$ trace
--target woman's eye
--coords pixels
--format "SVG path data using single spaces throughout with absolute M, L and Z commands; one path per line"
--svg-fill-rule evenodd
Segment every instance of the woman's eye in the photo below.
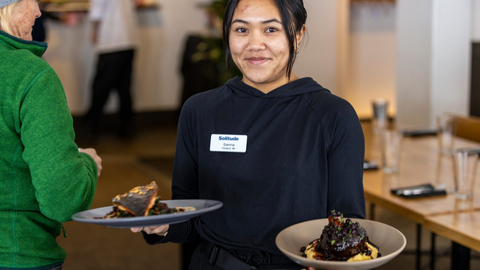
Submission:
M 246 33 L 247 31 L 247 29 L 243 28 L 237 28 L 235 31 L 239 33 Z
M 265 32 L 270 33 L 276 32 L 278 30 L 275 28 L 267 28 Z

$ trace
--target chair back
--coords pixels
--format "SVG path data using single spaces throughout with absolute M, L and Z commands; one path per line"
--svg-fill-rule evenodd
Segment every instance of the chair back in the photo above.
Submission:
M 478 142 L 480 143 L 480 119 L 479 117 L 469 116 L 468 117 L 462 116 L 456 116 L 456 135 L 457 137 L 473 141 Z

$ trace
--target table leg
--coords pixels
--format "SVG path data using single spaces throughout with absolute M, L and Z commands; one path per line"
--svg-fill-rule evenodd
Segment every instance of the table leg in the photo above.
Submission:
M 416 255 L 416 264 L 415 269 L 420 270 L 421 268 L 421 238 L 422 226 L 421 224 L 417 224 L 417 238 Z
M 375 205 L 374 203 L 370 203 L 370 220 L 374 220 L 375 215 L 374 214 L 375 209 Z
M 436 235 L 435 233 L 431 233 L 431 242 L 430 265 L 430 270 L 434 270 L 435 269 L 436 253 L 435 245 Z
M 459 269 L 466 270 L 470 269 L 470 260 L 471 254 L 470 249 L 464 246 L 452 241 L 451 269 L 454 270 Z

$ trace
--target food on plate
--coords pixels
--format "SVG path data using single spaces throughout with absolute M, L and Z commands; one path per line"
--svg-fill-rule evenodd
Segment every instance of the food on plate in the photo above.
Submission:
M 145 186 L 141 186 L 135 187 L 128 192 L 127 193 L 115 196 L 112 200 L 114 206 L 112 211 L 108 213 L 104 216 L 99 218 L 105 219 L 127 217 L 142 216 L 157 215 L 173 213 L 178 213 L 188 211 L 193 211 L 196 209 L 192 207 L 181 207 L 169 208 L 166 203 L 161 203 L 161 197 L 157 195 L 158 187 L 155 181 L 152 181 L 151 183 Z
M 369 241 L 366 230 L 357 222 L 354 222 L 349 219 L 344 219 L 342 213 L 334 210 L 332 210 L 328 218 L 329 223 L 324 228 L 320 237 L 310 242 L 308 246 L 302 247 L 301 251 L 303 257 L 317 260 L 334 261 L 346 261 L 350 262 L 355 261 L 361 261 L 374 259 L 381 256 L 378 247 Z
M 149 211 L 155 203 L 156 196 L 158 191 L 158 186 L 154 181 L 146 186 L 141 186 L 135 187 L 128 192 L 122 195 L 118 195 L 112 199 L 112 203 L 120 209 L 120 210 L 125 211 L 135 216 L 147 216 Z

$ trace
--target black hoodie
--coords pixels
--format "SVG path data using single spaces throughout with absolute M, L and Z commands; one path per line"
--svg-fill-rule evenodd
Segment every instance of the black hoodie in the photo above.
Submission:
M 181 113 L 178 130 L 172 188 L 173 199 L 211 199 L 223 202 L 223 207 L 188 222 L 171 225 L 168 234 L 160 242 L 185 242 L 191 240 L 197 233 L 203 238 L 226 249 L 249 249 L 281 254 L 275 244 L 275 237 L 283 229 L 293 224 L 313 219 L 326 218 L 331 210 L 341 211 L 347 217 L 365 218 L 365 204 L 362 179 L 363 175 L 364 141 L 363 132 L 358 118 L 352 106 L 346 101 L 334 95 L 310 78 L 297 79 L 266 94 L 242 82 L 239 77 L 230 80 L 222 87 L 195 95 L 186 102 Z M 212 134 L 219 134 L 227 145 L 227 151 L 211 149 Z M 235 138 L 242 138 L 246 144 L 246 152 L 236 152 L 228 147 L 229 139 L 234 142 Z M 158 243 L 159 238 L 152 236 L 146 236 L 147 243 Z M 319 228 L 319 235 L 312 235 L 312 240 L 320 235 L 322 228 Z

